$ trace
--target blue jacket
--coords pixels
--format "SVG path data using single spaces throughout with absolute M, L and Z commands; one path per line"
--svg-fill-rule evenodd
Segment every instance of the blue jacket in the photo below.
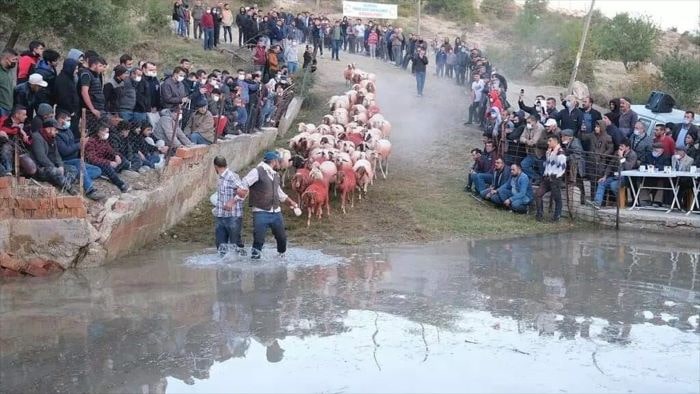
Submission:
M 75 141 L 75 139 L 72 130 L 70 129 L 60 130 L 59 131 L 55 138 L 56 144 L 60 155 L 63 160 L 79 159 L 80 143 Z
M 533 200 L 533 192 L 530 181 L 527 175 L 523 171 L 519 176 L 514 178 L 511 177 L 510 182 L 501 187 L 510 188 L 511 196 L 511 200 L 522 201 L 523 203 L 527 203 Z

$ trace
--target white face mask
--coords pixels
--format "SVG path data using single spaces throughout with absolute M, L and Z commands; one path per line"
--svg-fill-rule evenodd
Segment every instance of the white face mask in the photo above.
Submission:
M 104 134 L 101 138 L 103 140 L 107 140 L 109 137 L 109 133 Z
M 217 88 L 219 87 L 219 83 L 215 81 L 213 81 L 210 83 L 212 87 Z
M 176 79 L 177 82 L 182 82 L 184 80 L 184 76 L 177 76 Z
M 654 157 L 660 157 L 662 155 L 663 151 L 652 151 L 653 158 Z
M 682 157 L 680 155 L 676 154 L 677 155 L 673 155 L 673 158 L 677 160 L 678 160 Z
M 148 71 L 147 74 L 147 76 L 151 77 L 155 77 L 157 76 L 157 72 L 155 71 Z
M 238 78 L 238 80 L 244 80 L 245 78 L 245 76 L 244 75 L 240 75 L 239 73 Z
M 643 133 L 639 130 L 635 129 L 634 132 L 635 135 L 639 136 Z
M 683 122 L 686 126 L 687 125 L 691 123 L 691 120 L 684 118 Z
M 220 98 L 218 95 L 214 95 L 216 96 L 212 96 L 212 100 L 215 102 L 218 102 Z
M 63 128 L 61 129 L 65 130 L 70 129 L 71 125 L 71 123 L 72 122 L 68 121 L 63 125 Z
M 142 77 L 140 76 L 136 77 L 133 78 L 134 82 L 139 83 L 142 79 Z
M 526 129 L 531 129 L 533 128 L 532 124 L 528 123 L 527 123 L 526 127 L 528 128 Z

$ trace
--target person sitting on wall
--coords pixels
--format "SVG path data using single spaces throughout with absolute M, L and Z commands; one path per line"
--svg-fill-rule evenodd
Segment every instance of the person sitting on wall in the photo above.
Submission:
M 123 193 L 127 193 L 130 189 L 129 185 L 120 178 L 118 173 L 126 168 L 126 163 L 112 147 L 108 141 L 110 136 L 108 124 L 101 123 L 96 130 L 89 138 L 85 148 L 86 161 L 91 164 L 99 167 L 104 175 Z

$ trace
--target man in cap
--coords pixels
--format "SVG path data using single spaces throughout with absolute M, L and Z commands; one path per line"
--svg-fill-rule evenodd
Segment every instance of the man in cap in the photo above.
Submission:
M 201 96 L 195 103 L 196 110 L 191 114 L 183 131 L 193 143 L 197 144 L 210 145 L 214 141 L 215 125 L 213 115 L 208 109 L 208 102 L 205 97 Z
M 241 234 L 243 215 L 243 201 L 245 200 L 237 195 L 238 190 L 243 187 L 240 177 L 234 172 L 228 168 L 226 159 L 220 156 L 216 156 L 213 162 L 215 171 L 218 177 L 217 184 L 216 202 L 212 212 L 215 217 L 215 238 L 216 246 L 220 254 L 224 254 L 228 251 L 220 245 L 231 244 L 236 245 L 237 251 L 241 256 L 245 256 L 244 245 L 241 238 Z
M 277 243 L 277 250 L 281 259 L 285 256 L 287 244 L 287 237 L 280 204 L 285 203 L 294 210 L 298 209 L 298 204 L 286 195 L 280 187 L 280 176 L 275 170 L 279 165 L 280 155 L 275 151 L 269 151 L 264 154 L 263 161 L 246 175 L 242 182 L 242 187 L 238 189 L 238 196 L 243 197 L 250 194 L 249 202 L 253 212 L 254 236 L 251 259 L 260 259 L 267 229 L 271 229 Z
M 34 175 L 37 180 L 49 182 L 56 187 L 73 195 L 78 194 L 72 184 L 77 177 L 77 170 L 73 167 L 64 165 L 58 150 L 55 138 L 58 131 L 58 123 L 53 119 L 49 119 L 44 122 L 40 131 L 35 131 L 32 135 L 32 143 L 31 147 L 32 155 L 38 169 Z
M 32 119 L 36 111 L 41 103 L 50 103 L 50 93 L 48 89 L 48 84 L 39 73 L 34 73 L 29 76 L 28 81 L 17 85 L 14 92 L 14 101 L 15 105 L 20 105 L 27 108 L 28 119 Z

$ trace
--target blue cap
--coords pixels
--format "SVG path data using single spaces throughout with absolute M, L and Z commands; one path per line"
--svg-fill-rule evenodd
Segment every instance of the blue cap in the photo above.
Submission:
M 264 155 L 263 160 L 266 161 L 279 160 L 280 158 L 278 152 L 274 151 L 267 151 Z

